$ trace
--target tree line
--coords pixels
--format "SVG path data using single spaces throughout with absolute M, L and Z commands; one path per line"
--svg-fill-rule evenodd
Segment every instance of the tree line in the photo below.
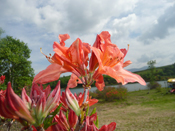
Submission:
M 155 78 L 152 78 L 156 81 L 159 81 L 166 80 L 170 78 L 175 78 L 175 63 L 170 65 L 154 68 L 156 69 L 154 69 L 154 73 L 153 77 Z M 152 77 L 151 74 L 152 70 L 151 69 L 147 69 L 147 70 L 135 72 L 135 73 L 140 75 L 144 80 L 148 82 L 149 80 L 150 82 Z
M 161 67 L 154 67 L 148 66 L 148 69 L 142 71 L 134 72 L 132 73 L 135 73 L 139 75 L 147 82 L 155 81 L 159 81 L 166 80 L 170 78 L 175 78 L 175 62 L 174 64 Z M 110 76 L 104 75 L 103 74 L 105 85 L 112 85 L 119 84 L 121 83 L 117 83 L 115 79 L 111 78 Z M 68 81 L 70 78 L 70 76 L 62 76 L 64 77 L 60 77 L 61 84 L 61 88 L 66 88 L 67 86 Z M 52 89 L 53 88 L 55 87 L 58 81 L 53 81 L 55 82 L 50 82 L 49 85 L 50 85 Z M 92 86 L 95 86 L 95 83 L 93 83 Z M 78 85 L 78 87 L 83 87 L 80 85 Z
M 61 88 L 66 88 L 67 86 L 67 84 L 70 78 L 70 74 L 69 76 L 64 76 L 59 78 L 59 80 L 48 83 L 43 86 L 46 87 L 48 85 L 50 85 L 53 90 L 60 79 L 61 83 L 60 84 Z M 111 76 L 104 75 L 103 78 L 104 76 L 105 85 L 113 85 L 117 84 L 116 80 L 115 79 L 110 77 Z M 80 84 L 77 85 L 78 88 L 82 88 L 82 85 Z M 95 86 L 95 82 L 91 85 L 94 86 Z

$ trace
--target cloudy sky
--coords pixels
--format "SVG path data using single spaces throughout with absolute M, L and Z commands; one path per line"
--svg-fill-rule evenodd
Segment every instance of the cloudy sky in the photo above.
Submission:
M 156 60 L 156 66 L 162 66 L 175 63 L 175 0 L 101 0 L 0 0 L 0 27 L 6 32 L 2 36 L 9 35 L 21 40 L 28 44 L 29 47 L 32 51 L 30 60 L 32 61 L 32 66 L 35 70 L 35 74 L 44 69 L 50 64 L 40 52 L 40 46 L 45 54 L 53 53 L 52 45 L 54 41 L 59 42 L 58 35 L 68 33 L 72 39 L 66 40 L 66 46 L 69 46 L 78 37 L 84 42 L 86 42 L 92 45 L 95 40 L 97 34 L 98 34 L 102 31 L 109 31 L 111 34 L 111 40 L 120 48 L 127 48 L 127 44 L 130 44 L 130 48 L 125 60 L 130 60 L 133 62 L 127 69 L 146 67 L 149 60 Z

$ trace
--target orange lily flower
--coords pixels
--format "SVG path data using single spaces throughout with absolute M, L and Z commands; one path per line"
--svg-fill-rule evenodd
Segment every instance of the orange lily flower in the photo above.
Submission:
M 23 87 L 22 94 L 22 99 L 17 95 L 14 92 L 11 86 L 11 84 L 9 81 L 6 91 L 0 91 L 0 116 L 2 116 L 6 118 L 16 119 L 17 120 L 23 124 L 24 121 L 26 121 L 35 126 L 35 127 L 39 127 L 50 112 L 58 106 L 60 98 L 60 81 L 59 81 L 55 89 L 50 93 L 50 91 L 51 89 L 49 85 L 44 91 L 41 85 L 40 88 L 37 84 L 33 83 L 30 95 L 30 97 L 27 95 L 25 90 Z
M 71 101 L 77 101 L 73 103 L 78 103 L 79 106 L 76 106 L 76 108 L 81 108 L 84 100 L 84 96 L 85 92 L 82 94 L 81 92 L 77 97 L 77 95 L 75 92 L 74 95 L 70 92 L 69 88 L 67 86 L 66 92 L 68 97 L 71 96 L 70 98 L 74 99 Z M 70 105 L 66 102 L 69 100 L 67 100 L 65 92 L 62 92 L 62 95 L 60 99 L 60 104 L 61 102 L 63 107 L 62 110 L 64 111 L 68 111 L 66 110 L 70 108 L 71 107 L 67 105 Z M 91 106 L 98 102 L 98 100 L 96 99 L 92 99 L 89 97 L 89 93 L 88 91 L 87 96 L 86 103 L 90 105 L 88 106 Z M 70 99 L 69 99 L 70 101 L 72 100 Z M 74 108 L 73 110 L 75 111 Z
M 17 119 L 17 120 L 22 118 L 22 119 L 26 120 L 32 124 L 36 122 L 35 121 L 33 117 L 31 115 L 29 111 L 26 106 L 24 106 L 25 104 L 24 103 L 18 95 L 16 95 L 11 87 L 11 83 L 9 82 L 8 81 L 8 85 L 6 91 L 5 93 L 5 91 L 1 94 L 0 95 L 0 104 L 1 106 L 0 115 L 6 118 L 8 118 Z
M 114 131 L 116 128 L 116 123 L 114 122 L 112 122 L 108 125 L 104 125 L 97 131 Z
M 90 52 L 90 45 L 87 43 L 83 43 L 79 38 L 75 40 L 69 48 L 65 47 L 64 45 L 65 45 L 64 41 L 68 39 L 69 37 L 68 33 L 63 35 L 59 35 L 60 43 L 54 42 L 53 47 L 55 54 L 51 57 L 49 57 L 45 55 L 48 60 L 53 64 L 49 65 L 47 69 L 42 71 L 38 74 L 35 77 L 33 81 L 35 83 L 43 84 L 45 83 L 59 79 L 60 74 L 66 72 L 71 72 L 81 79 L 84 84 L 83 78 L 82 80 L 81 78 L 87 74 L 86 69 L 87 71 L 86 67 L 88 66 L 88 55 Z
M 96 99 L 91 99 L 91 97 L 89 97 L 89 92 L 88 90 L 86 102 L 89 106 L 91 106 L 98 102 L 98 100 Z M 85 92 L 82 94 L 81 92 L 77 97 L 76 92 L 74 95 L 77 99 L 79 103 L 80 108 L 81 107 L 83 103 L 84 99 L 84 96 Z
M 31 111 L 31 115 L 37 120 L 35 124 L 34 124 L 36 127 L 42 124 L 43 121 L 51 111 L 57 107 L 60 99 L 60 81 L 59 81 L 54 90 L 50 93 L 51 89 L 48 85 L 44 91 L 42 85 L 40 86 L 36 85 L 38 84 L 33 83 L 30 95 L 30 97 L 26 94 L 25 90 L 23 87 L 22 96 L 22 100 L 23 100 L 26 107 Z
M 86 116 L 85 122 L 85 126 L 80 130 L 83 131 L 114 131 L 116 128 L 116 123 L 114 122 L 112 122 L 108 125 L 104 125 L 99 129 L 95 126 L 94 122 L 97 118 L 97 113 L 94 114 L 90 116 Z
M 3 91 L 2 89 L 0 92 L 0 108 L 1 106 L 0 111 L 0 116 L 2 116 L 6 118 L 18 119 L 20 118 L 9 111 L 6 105 L 6 98 L 5 100 L 6 94 L 6 90 Z
M 103 86 L 104 87 L 102 74 L 105 74 L 110 76 L 114 78 L 117 82 L 122 82 L 120 83 L 125 84 L 129 82 L 134 82 L 136 81 L 143 85 L 146 85 L 145 81 L 138 75 L 136 74 L 134 74 L 122 68 L 132 63 L 130 62 L 132 61 L 127 61 L 124 63 L 123 63 L 125 55 L 127 54 L 127 50 L 125 49 L 119 49 L 115 44 L 111 43 L 110 38 L 110 34 L 107 32 L 103 32 L 96 38 L 98 38 L 94 44 L 93 48 L 92 46 L 91 48 L 94 55 L 96 57 L 96 63 L 93 65 L 97 65 L 98 63 L 98 66 L 91 66 L 91 70 L 97 67 L 99 68 L 94 72 L 94 73 L 93 77 L 94 81 L 101 81 L 98 83 L 96 83 L 96 85 L 99 90 L 103 90 Z M 95 58 L 91 58 L 91 59 L 95 59 Z
M 53 47 L 55 53 L 54 55 L 49 57 L 44 54 L 46 57 L 52 64 L 35 76 L 33 82 L 42 84 L 45 83 L 59 79 L 61 73 L 68 72 L 72 72 L 71 78 L 70 79 L 68 83 L 68 87 L 71 88 L 76 87 L 78 83 L 82 83 L 84 87 L 84 88 L 89 89 L 93 82 L 96 81 L 95 85 L 100 91 L 104 89 L 105 84 L 103 78 L 103 74 L 108 75 L 114 78 L 118 82 L 122 82 L 120 83 L 125 84 L 129 82 L 136 82 L 136 81 L 143 85 L 146 85 L 145 81 L 138 75 L 125 70 L 126 69 L 122 69 L 132 63 L 129 61 L 124 62 L 124 58 L 126 55 L 128 50 L 124 49 L 119 49 L 116 45 L 111 42 L 109 32 L 105 31 L 104 30 L 101 34 L 97 35 L 96 41 L 95 41 L 93 46 L 91 47 L 88 43 L 84 43 L 78 38 L 74 41 L 70 47 L 65 47 L 65 45 L 64 41 L 70 38 L 68 34 L 60 35 L 59 34 L 60 43 L 54 42 Z M 90 53 L 90 49 L 92 52 L 89 63 L 89 69 L 87 68 L 88 66 L 88 59 L 89 61 L 88 54 Z
M 73 110 L 70 109 L 68 116 L 68 119 L 66 119 L 66 117 L 61 110 L 58 116 L 57 114 L 54 118 L 53 122 L 57 122 L 58 123 L 52 126 L 51 127 L 53 131 L 61 130 L 62 131 L 74 131 L 74 129 L 77 123 L 78 119 L 78 117 Z

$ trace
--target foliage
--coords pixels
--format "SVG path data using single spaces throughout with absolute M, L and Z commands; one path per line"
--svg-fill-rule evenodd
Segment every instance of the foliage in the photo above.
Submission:
M 123 86 L 119 86 L 118 88 L 112 87 L 105 87 L 103 91 L 95 90 L 97 91 L 91 92 L 90 91 L 90 96 L 92 96 L 94 98 L 102 99 L 106 101 L 112 101 L 121 100 L 125 100 L 127 97 L 127 88 L 126 88 Z
M 103 75 L 105 83 L 105 85 L 116 85 L 117 83 L 115 79 L 107 75 Z
M 149 78 L 150 76 L 150 83 L 151 85 L 154 84 L 156 72 L 155 68 L 156 60 L 151 60 L 147 62 L 148 68 L 149 70 L 150 68 Z
M 175 63 L 170 65 L 160 67 L 156 67 L 155 69 L 155 73 L 156 72 L 154 76 L 155 76 L 154 79 L 155 77 L 155 81 L 159 81 L 166 80 L 170 78 L 174 78 L 175 76 Z M 140 75 L 145 81 L 151 81 L 150 76 L 150 69 L 145 70 L 136 72 L 135 73 Z
M 162 88 L 161 85 L 159 86 L 157 86 L 156 89 L 157 92 L 162 92 Z
M 23 87 L 26 85 L 31 85 L 32 80 L 34 75 L 34 71 L 32 67 L 31 66 L 31 61 L 28 60 L 30 57 L 31 50 L 28 48 L 27 44 L 23 42 L 18 39 L 14 39 L 14 38 L 10 36 L 6 36 L 6 37 L 1 39 L 0 42 L 0 69 L 2 74 L 0 75 L 4 74 L 6 77 L 5 83 L 6 85 L 8 81 L 11 81 L 14 89 L 16 92 L 18 87 Z
M 50 82 L 44 85 L 45 88 L 46 86 L 50 85 L 51 89 L 54 89 L 60 79 L 61 82 L 60 84 L 61 86 L 61 88 L 66 88 L 67 86 L 67 84 L 70 78 L 70 74 L 69 76 L 64 76 L 59 78 L 58 80 Z M 81 85 L 80 87 L 82 87 Z
M 3 84 L 1 85 L 0 86 L 0 90 L 5 90 L 6 88 L 7 87 Z
M 5 32 L 0 26 L 0 40 L 1 38 L 1 34 Z
M 52 89 L 55 87 L 59 80 L 61 81 L 61 88 L 66 88 L 67 86 L 67 84 L 70 78 L 70 74 L 69 76 L 65 76 L 58 78 L 60 79 L 46 84 L 45 86 L 50 85 Z M 117 83 L 115 79 L 109 76 L 105 75 L 103 75 L 104 79 L 105 85 L 116 85 Z M 77 87 L 82 87 L 82 85 L 80 84 L 78 84 Z M 94 83 L 90 86 L 95 86 L 95 81 Z
M 62 105 L 61 103 L 55 110 L 55 111 L 50 114 L 52 116 L 50 117 L 46 117 L 45 121 L 44 122 L 44 129 L 47 129 L 49 126 L 57 124 L 58 123 L 52 123 L 52 121 L 55 115 L 57 115 L 57 112 L 58 114 Z
M 149 83 L 147 85 L 148 88 L 151 89 L 161 88 L 161 85 L 159 83 L 155 82 L 153 84 Z

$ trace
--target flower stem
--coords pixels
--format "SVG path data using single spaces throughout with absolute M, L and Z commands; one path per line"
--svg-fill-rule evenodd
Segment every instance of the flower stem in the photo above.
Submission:
M 46 130 L 42 127 L 37 127 L 37 129 L 36 127 L 37 131 L 44 131 Z
M 85 88 L 85 92 L 83 104 L 86 103 L 87 95 L 89 89 L 87 88 Z

